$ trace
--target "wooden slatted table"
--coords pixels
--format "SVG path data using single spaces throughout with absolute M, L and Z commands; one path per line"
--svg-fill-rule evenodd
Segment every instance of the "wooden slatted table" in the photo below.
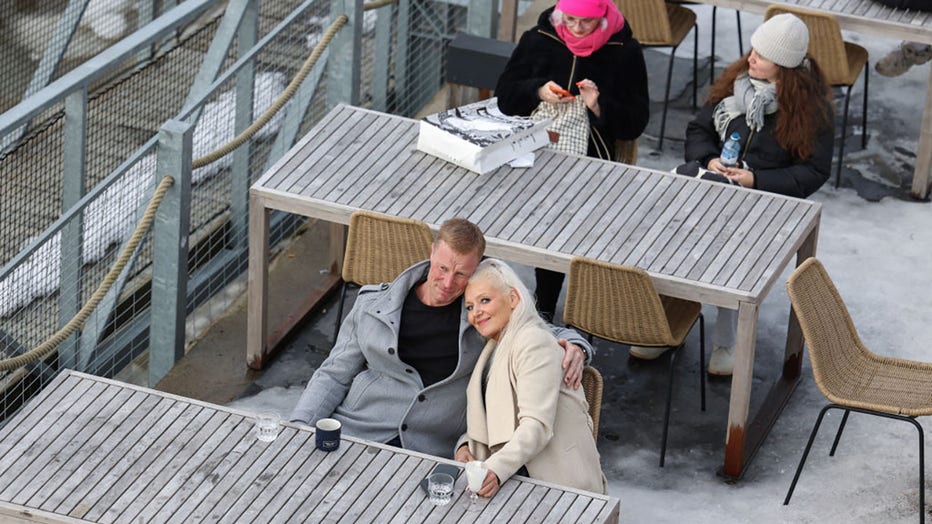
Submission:
M 772 4 L 783 4 L 832 14 L 838 21 L 842 29 L 879 37 L 932 44 L 932 12 L 901 9 L 896 9 L 873 0 L 694 0 L 700 3 L 761 14 Z M 927 92 L 922 117 L 915 169 L 911 192 L 914 197 L 922 199 L 928 198 L 932 179 L 932 68 L 929 68 L 929 77 L 927 83 Z M 881 57 L 871 57 L 874 63 Z M 873 96 L 884 96 L 881 92 Z
M 319 522 L 456 522 L 463 516 L 468 502 L 463 474 L 456 484 L 452 503 L 434 508 L 418 483 L 442 459 L 352 438 L 344 438 L 339 449 L 329 454 L 315 449 L 313 428 L 285 423 L 275 441 L 266 444 L 255 439 L 253 414 L 75 372 L 64 371 L 0 430 L 0 522 L 197 523 L 201 522 L 272 523 Z M 618 522 L 619 499 L 514 476 L 493 499 L 479 503 L 481 510 L 469 513 L 469 522 Z
M 739 324 L 730 402 L 724 474 L 739 478 L 799 380 L 802 358 L 802 337 L 794 316 L 790 318 L 784 369 L 753 424 L 748 425 L 758 307 L 794 255 L 798 263 L 815 253 L 821 208 L 818 203 L 583 157 L 569 156 L 541 150 L 532 169 L 502 168 L 481 176 L 415 150 L 418 123 L 409 119 L 341 105 L 333 110 L 300 142 L 251 188 L 247 361 L 259 368 L 269 349 L 266 324 L 268 237 L 268 213 L 281 210 L 346 225 L 353 210 L 362 209 L 421 220 L 435 229 L 447 218 L 461 216 L 479 225 L 486 235 L 488 255 L 566 273 L 573 254 L 640 267 L 651 273 L 659 293 L 738 310 Z M 343 253 L 333 252 L 334 264 L 338 264 Z

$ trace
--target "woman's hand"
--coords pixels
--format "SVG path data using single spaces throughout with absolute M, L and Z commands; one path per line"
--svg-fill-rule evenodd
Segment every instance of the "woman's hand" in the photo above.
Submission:
M 496 494 L 500 488 L 500 482 L 498 477 L 491 469 L 487 469 L 486 477 L 481 488 L 477 493 L 478 495 L 486 498 L 490 498 Z
M 468 444 L 464 444 L 458 448 L 454 456 L 454 459 L 459 462 L 467 462 L 475 460 L 475 458 L 469 450 Z
M 754 175 L 750 170 L 738 168 L 725 168 L 724 175 L 733 181 L 746 188 L 753 188 L 755 180 Z
M 580 96 L 586 105 L 597 117 L 600 116 L 600 107 L 598 102 L 599 94 L 599 90 L 596 84 L 592 80 L 584 79 L 576 83 L 576 84 L 580 92 Z
M 708 170 L 724 176 L 726 173 L 727 168 L 723 165 L 718 157 L 711 159 L 706 167 Z
M 572 100 L 572 95 L 568 96 L 557 93 L 561 91 L 563 92 L 567 91 L 559 85 L 552 81 L 549 81 L 539 88 L 537 93 L 540 100 L 544 102 L 557 103 L 566 102 Z

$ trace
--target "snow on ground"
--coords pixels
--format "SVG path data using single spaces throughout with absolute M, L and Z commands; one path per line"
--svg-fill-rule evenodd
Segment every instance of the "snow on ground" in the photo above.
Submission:
M 621 500 L 621 522 L 759 523 L 914 522 L 918 515 L 918 449 L 915 429 L 901 422 L 855 415 L 850 418 L 835 458 L 827 455 L 840 415 L 829 413 L 789 506 L 781 505 L 814 420 L 825 401 L 814 384 L 807 358 L 801 383 L 741 482 L 728 484 L 715 474 L 722 462 L 729 389 L 728 381 L 713 381 L 708 384 L 709 408 L 704 414 L 698 411 L 697 373 L 692 354 L 678 361 L 666 468 L 657 467 L 663 398 L 663 368 L 628 361 L 625 347 L 599 343 L 596 362 L 606 379 L 599 447 L 611 494 Z M 836 190 L 830 182 L 811 198 L 823 205 L 817 257 L 823 261 L 848 307 L 864 343 L 878 354 L 930 361 L 932 313 L 932 204 L 906 200 L 902 180 L 912 172 L 921 116 L 917 111 L 924 99 L 929 66 L 921 66 L 894 80 L 871 73 L 868 148 L 860 152 L 860 137 L 850 143 L 842 188 Z M 305 351 L 286 350 L 260 380 L 261 394 L 234 402 L 241 409 L 290 413 L 306 381 L 328 347 L 334 318 L 331 313 L 319 319 L 292 345 Z M 760 309 L 752 412 L 781 361 L 789 307 L 784 286 L 787 270 Z M 682 126 L 668 124 L 668 141 L 663 152 L 655 151 L 657 118 L 640 141 L 639 164 L 668 171 L 682 160 Z M 737 58 L 734 11 L 720 8 L 718 15 L 717 63 L 720 67 Z M 868 48 L 873 63 L 899 42 L 848 33 L 844 36 Z M 709 56 L 710 7 L 688 6 L 699 14 L 700 56 Z M 671 122 L 687 122 L 691 111 L 684 97 L 671 107 Z M 854 88 L 850 121 L 860 122 L 860 82 Z M 762 17 L 742 14 L 745 43 Z M 691 60 L 676 65 L 674 83 L 682 88 Z M 692 54 L 690 36 L 676 55 L 685 58 Z M 530 268 L 521 268 L 522 277 L 533 283 Z M 663 85 L 650 86 L 656 102 Z M 696 351 L 697 335 L 692 333 L 689 347 Z M 666 65 L 664 56 L 647 62 Z M 708 320 L 714 319 L 714 309 L 706 308 Z M 919 420 L 927 430 L 932 421 Z M 663 78 L 665 68 L 652 78 Z

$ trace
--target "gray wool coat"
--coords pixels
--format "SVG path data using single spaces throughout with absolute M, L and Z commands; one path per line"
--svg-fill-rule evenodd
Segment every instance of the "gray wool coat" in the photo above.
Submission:
M 425 388 L 417 371 L 400 360 L 397 350 L 398 332 L 403 305 L 408 292 L 427 275 L 429 264 L 426 260 L 406 269 L 393 283 L 362 287 L 352 310 L 344 320 L 338 339 L 329 356 L 312 376 L 291 416 L 292 421 L 314 425 L 318 419 L 331 417 L 340 421 L 346 434 L 382 443 L 399 435 L 404 448 L 439 456 L 452 457 L 457 439 L 466 431 L 466 389 L 474 366 L 486 342 L 468 323 L 465 309 L 461 313 L 459 332 L 459 362 L 452 375 Z M 554 328 L 554 335 L 591 350 L 589 344 L 573 330 Z

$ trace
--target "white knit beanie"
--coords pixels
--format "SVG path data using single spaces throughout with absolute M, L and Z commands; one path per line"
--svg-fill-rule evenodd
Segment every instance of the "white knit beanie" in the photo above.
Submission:
M 809 33 L 805 24 L 794 15 L 786 13 L 773 16 L 758 27 L 751 37 L 751 46 L 764 58 L 786 68 L 793 68 L 798 67 L 806 56 L 809 40 Z

